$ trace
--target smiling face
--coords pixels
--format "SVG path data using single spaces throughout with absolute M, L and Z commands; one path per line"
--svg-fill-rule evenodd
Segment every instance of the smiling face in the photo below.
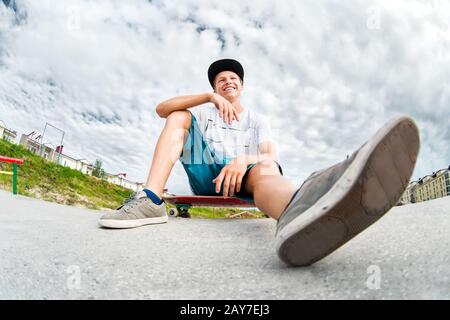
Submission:
M 231 102 L 234 101 L 240 97 L 243 86 L 240 77 L 235 73 L 231 71 L 222 71 L 215 77 L 214 84 L 215 92 L 225 98 Z

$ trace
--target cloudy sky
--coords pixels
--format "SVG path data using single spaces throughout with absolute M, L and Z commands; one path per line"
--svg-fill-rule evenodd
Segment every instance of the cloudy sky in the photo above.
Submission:
M 145 182 L 156 142 L 165 122 L 154 111 L 158 102 L 176 96 L 210 91 L 206 71 L 210 63 L 219 58 L 235 58 L 242 62 L 246 72 L 243 99 L 244 107 L 263 113 L 271 119 L 280 162 L 286 176 L 298 185 L 312 172 L 340 161 L 366 141 L 381 126 L 395 115 L 408 115 L 414 118 L 421 131 L 422 145 L 413 180 L 450 165 L 450 5 L 444 0 L 390 1 L 318 1 L 224 0 L 144 1 L 68 0 L 64 1 L 0 0 L 0 120 L 19 133 L 42 132 L 46 121 L 65 131 L 64 152 L 76 158 L 101 159 L 109 173 L 126 172 L 131 180 Z M 185 172 L 178 161 L 167 185 L 173 193 L 190 193 Z M 58 145 L 58 131 L 49 129 L 46 140 Z

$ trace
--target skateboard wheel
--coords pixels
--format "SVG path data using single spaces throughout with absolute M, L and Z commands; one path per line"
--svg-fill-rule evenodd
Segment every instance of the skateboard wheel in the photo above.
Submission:
M 174 208 L 170 208 L 168 214 L 170 215 L 168 216 L 172 216 L 174 217 L 178 216 L 178 210 Z

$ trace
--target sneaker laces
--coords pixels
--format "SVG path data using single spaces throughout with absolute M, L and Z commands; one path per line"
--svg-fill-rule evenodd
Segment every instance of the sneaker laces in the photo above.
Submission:
M 138 193 L 139 192 L 134 192 L 126 199 L 125 200 L 122 205 L 122 206 L 127 204 L 135 199 Z
M 147 196 L 138 197 L 140 192 L 133 192 L 123 203 L 120 207 L 115 210 L 121 210 L 119 209 L 124 208 L 124 211 L 127 212 L 128 210 L 141 203 L 142 201 L 139 200 L 144 199 L 148 199 Z M 164 199 L 162 199 L 162 203 L 165 203 Z
M 126 199 L 125 199 L 121 206 L 116 209 L 116 210 L 120 210 L 122 208 L 126 208 L 133 207 L 133 200 L 137 199 L 138 192 L 134 192 Z

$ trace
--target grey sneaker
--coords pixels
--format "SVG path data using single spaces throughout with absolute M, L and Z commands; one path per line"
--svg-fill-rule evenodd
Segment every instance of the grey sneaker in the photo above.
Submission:
M 160 205 L 155 204 L 146 196 L 145 192 L 141 191 L 134 194 L 126 200 L 124 204 L 115 211 L 104 215 L 100 218 L 99 223 L 100 226 L 108 228 L 132 228 L 150 224 L 164 223 L 168 221 L 168 217 L 166 213 L 166 208 L 164 200 Z
M 343 161 L 331 167 L 315 172 L 308 177 L 294 195 L 277 222 L 276 241 L 276 250 L 281 260 L 290 265 L 301 266 L 309 265 L 323 258 L 347 242 L 380 218 L 396 204 L 407 186 L 415 165 L 420 145 L 419 131 L 413 120 L 407 117 L 400 117 L 390 121 L 381 128 L 376 134 L 349 157 Z

